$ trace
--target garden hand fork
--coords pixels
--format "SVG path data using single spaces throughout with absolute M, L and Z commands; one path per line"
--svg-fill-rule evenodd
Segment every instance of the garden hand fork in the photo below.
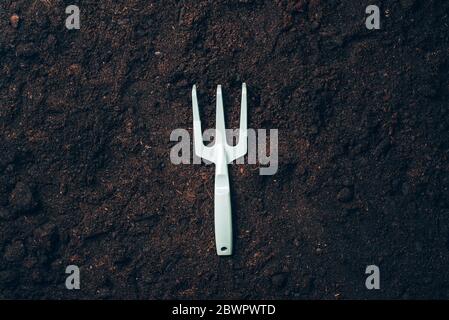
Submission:
M 201 123 L 199 113 L 196 89 L 196 85 L 194 85 L 192 90 L 193 122 L 194 146 L 195 154 L 199 157 L 214 163 L 216 167 L 215 176 L 214 217 L 216 249 L 218 255 L 231 255 L 233 247 L 232 244 L 232 223 L 231 206 L 230 189 L 227 164 L 243 156 L 247 153 L 247 95 L 246 84 L 242 83 L 242 90 L 239 137 L 237 146 L 231 146 L 227 144 L 226 137 L 221 85 L 217 86 L 216 107 L 216 127 L 214 141 L 214 145 L 210 147 L 204 145 L 202 137 Z

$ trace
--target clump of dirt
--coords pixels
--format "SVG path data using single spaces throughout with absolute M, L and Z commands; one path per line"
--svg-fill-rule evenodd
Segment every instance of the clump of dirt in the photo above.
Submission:
M 449 4 L 443 1 L 381 1 L 381 30 L 366 30 L 365 9 L 372 1 L 332 1 L 312 0 L 290 1 L 181 1 L 107 0 L 80 4 L 81 30 L 65 30 L 65 7 L 74 1 L 2 0 L 0 6 L 0 298 L 192 299 L 197 298 L 448 298 L 449 228 L 448 96 Z M 274 176 L 260 176 L 257 165 L 231 165 L 236 253 L 225 259 L 215 255 L 213 232 L 213 165 L 173 165 L 169 160 L 171 130 L 192 127 L 190 92 L 192 84 L 197 83 L 204 127 L 213 127 L 215 85 L 223 85 L 228 127 L 238 127 L 240 85 L 244 81 L 249 85 L 249 127 L 279 130 L 279 170 Z M 81 290 L 67 290 L 64 285 L 67 265 L 79 265 L 81 272 Z M 381 290 L 365 289 L 365 268 L 373 263 L 381 269 Z

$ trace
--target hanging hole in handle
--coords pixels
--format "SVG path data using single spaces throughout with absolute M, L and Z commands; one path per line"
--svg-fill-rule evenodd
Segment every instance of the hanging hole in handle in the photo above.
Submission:
M 226 247 L 221 247 L 221 251 L 225 251 L 229 248 Z

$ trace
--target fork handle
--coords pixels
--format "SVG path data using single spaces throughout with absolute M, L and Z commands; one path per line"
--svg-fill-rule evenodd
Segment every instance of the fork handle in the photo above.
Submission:
M 215 237 L 217 254 L 221 256 L 226 255 L 231 255 L 233 250 L 232 243 L 232 215 L 229 182 L 228 175 L 218 175 L 217 174 L 215 184 L 214 218 L 215 228 Z

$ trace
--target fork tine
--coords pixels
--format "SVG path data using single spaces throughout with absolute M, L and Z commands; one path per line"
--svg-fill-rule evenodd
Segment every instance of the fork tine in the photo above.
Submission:
M 241 109 L 240 114 L 239 145 L 241 143 L 247 144 L 246 136 L 247 134 L 247 92 L 246 83 L 243 83 L 242 86 Z M 246 150 L 246 146 L 244 149 Z
M 202 153 L 204 145 L 203 143 L 202 136 L 201 122 L 200 119 L 198 104 L 196 89 L 196 85 L 193 85 L 192 91 L 192 95 L 193 117 L 193 125 L 194 145 L 195 153 L 198 157 L 202 157 Z
M 247 92 L 246 85 L 244 82 L 242 85 L 241 109 L 240 114 L 240 122 L 239 135 L 238 142 L 236 146 L 231 146 L 227 145 L 226 150 L 228 157 L 228 162 L 231 162 L 235 160 L 244 156 L 247 152 Z
M 216 106 L 216 143 L 221 143 L 226 144 L 225 120 L 224 117 L 223 102 L 221 85 L 217 85 Z

